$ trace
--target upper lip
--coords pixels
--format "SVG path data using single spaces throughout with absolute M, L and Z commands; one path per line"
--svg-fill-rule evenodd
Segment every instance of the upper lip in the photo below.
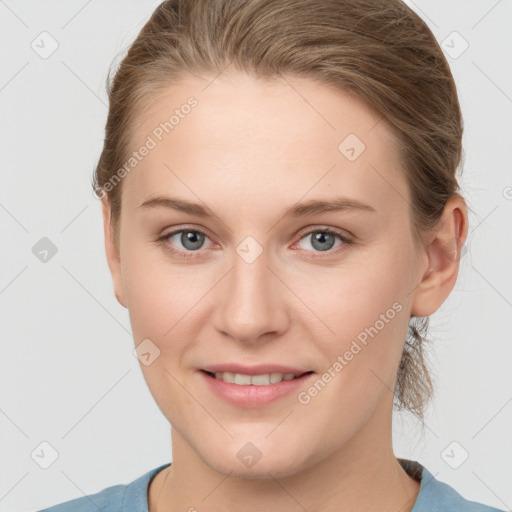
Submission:
M 270 364 L 262 364 L 251 366 L 249 366 L 231 363 L 223 363 L 206 366 L 200 369 L 211 373 L 222 372 L 229 372 L 250 375 L 252 376 L 272 373 L 276 373 L 300 375 L 311 371 L 313 370 L 303 369 L 296 367 L 290 367 L 282 365 Z

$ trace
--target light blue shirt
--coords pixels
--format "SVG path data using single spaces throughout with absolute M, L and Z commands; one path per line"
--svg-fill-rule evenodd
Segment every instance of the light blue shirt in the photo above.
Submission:
M 62 503 L 38 512 L 149 512 L 147 494 L 150 481 L 159 471 L 171 465 L 166 464 L 151 470 L 127 485 L 116 485 L 106 488 L 95 494 L 82 497 Z M 417 462 L 398 458 L 399 462 L 409 475 L 416 479 L 421 481 L 420 490 L 413 508 L 411 512 L 504 512 L 504 511 L 475 502 L 464 499 L 457 491 L 447 484 L 437 480 L 426 468 Z

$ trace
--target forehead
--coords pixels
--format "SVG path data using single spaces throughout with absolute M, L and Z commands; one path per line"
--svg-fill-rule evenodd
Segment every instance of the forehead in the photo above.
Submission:
M 196 193 L 219 189 L 219 200 L 223 199 L 221 189 L 232 195 L 237 192 L 249 195 L 290 192 L 290 200 L 297 200 L 310 189 L 343 188 L 361 197 L 372 197 L 378 203 L 391 196 L 407 198 L 408 192 L 391 126 L 380 115 L 354 96 L 304 77 L 286 77 L 264 80 L 240 73 L 232 73 L 204 79 L 188 77 L 160 91 L 140 118 L 133 136 L 133 151 L 150 141 L 152 148 L 127 177 L 127 200 L 141 198 L 156 192 L 175 191 L 177 186 L 190 197 L 191 186 Z

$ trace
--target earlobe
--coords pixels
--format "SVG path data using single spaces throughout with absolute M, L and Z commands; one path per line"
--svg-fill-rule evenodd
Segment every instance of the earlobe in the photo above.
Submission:
M 458 275 L 459 263 L 468 231 L 467 208 L 463 199 L 459 196 L 452 196 L 445 205 L 442 216 L 432 231 L 431 241 L 425 249 L 427 257 L 428 265 L 422 276 L 420 282 L 415 289 L 412 303 L 411 316 L 428 316 L 437 311 L 453 289 Z
M 122 306 L 127 307 L 125 302 L 122 278 L 121 267 L 120 250 L 115 243 L 111 220 L 111 213 L 110 206 L 108 199 L 104 198 L 101 200 L 102 208 L 102 213 L 104 229 L 104 239 L 106 256 L 113 283 L 114 291 L 117 300 Z

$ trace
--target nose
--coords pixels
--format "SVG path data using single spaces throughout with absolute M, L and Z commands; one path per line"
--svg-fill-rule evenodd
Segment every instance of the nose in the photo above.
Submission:
M 265 251 L 252 262 L 235 252 L 233 260 L 233 266 L 217 288 L 215 311 L 213 318 L 215 328 L 224 335 L 229 336 L 242 343 L 256 343 L 277 337 L 288 329 L 289 319 L 286 303 L 285 288 L 275 274 L 275 270 L 270 268 Z

